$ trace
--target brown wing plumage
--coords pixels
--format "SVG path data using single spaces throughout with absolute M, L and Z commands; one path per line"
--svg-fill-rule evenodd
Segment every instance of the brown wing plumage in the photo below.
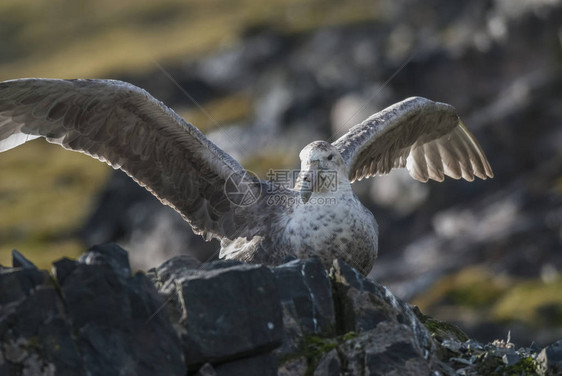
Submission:
M 353 127 L 350 131 L 333 143 L 343 156 L 348 168 L 350 181 L 354 181 L 379 174 L 387 174 L 392 168 L 406 167 L 413 178 L 423 182 L 431 180 L 443 181 L 445 175 L 458 179 L 463 178 L 471 182 L 475 176 L 484 179 L 493 177 L 493 173 L 485 155 L 474 137 L 463 124 L 452 106 L 418 97 L 413 97 L 393 105 L 369 118 L 362 123 Z
M 110 80 L 72 80 L 22 79 L 0 82 L 0 151 L 8 150 L 34 138 L 43 137 L 52 143 L 59 144 L 68 149 L 85 153 L 124 171 L 163 202 L 178 211 L 191 225 L 195 231 L 208 239 L 212 237 L 233 239 L 239 236 L 253 237 L 260 225 L 259 215 L 252 215 L 251 208 L 234 204 L 224 193 L 225 181 L 231 176 L 241 181 L 247 174 L 241 165 L 211 142 L 198 130 L 145 91 L 128 83 Z M 266 182 L 251 178 L 245 187 L 258 194 Z

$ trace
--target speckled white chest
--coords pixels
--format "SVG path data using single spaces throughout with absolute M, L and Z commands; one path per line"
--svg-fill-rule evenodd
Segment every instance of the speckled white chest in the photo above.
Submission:
M 363 264 L 370 268 L 376 257 L 378 245 L 378 229 L 373 215 L 363 206 L 352 192 L 348 191 L 328 194 L 321 194 L 315 193 L 306 204 L 297 205 L 290 220 L 287 225 L 283 234 L 283 241 L 290 243 L 296 257 L 303 258 L 314 256 L 319 256 L 325 265 L 331 264 L 334 258 L 340 258 L 353 266 Z

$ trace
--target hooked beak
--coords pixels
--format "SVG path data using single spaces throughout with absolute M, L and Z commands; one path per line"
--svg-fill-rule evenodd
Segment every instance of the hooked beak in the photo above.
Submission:
M 306 174 L 302 179 L 300 190 L 301 199 L 305 205 L 309 201 L 311 194 L 312 196 L 313 188 L 312 179 L 310 174 Z
M 300 192 L 301 198 L 304 204 L 305 204 L 309 201 L 310 197 L 312 194 L 312 190 L 307 188 L 301 188 Z
M 311 160 L 308 169 L 308 173 L 301 179 L 303 180 L 300 188 L 300 192 L 301 198 L 304 204 L 308 202 L 313 192 L 313 179 L 312 177 L 316 175 L 318 170 L 320 169 L 320 159 Z

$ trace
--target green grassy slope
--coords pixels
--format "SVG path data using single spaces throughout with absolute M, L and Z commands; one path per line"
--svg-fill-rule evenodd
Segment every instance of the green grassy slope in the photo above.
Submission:
M 0 36 L 0 50 L 4 51 L 0 59 L 0 80 L 12 78 L 37 76 L 44 77 L 102 77 L 122 71 L 131 72 L 152 68 L 155 60 L 162 64 L 179 58 L 194 57 L 202 53 L 211 51 L 236 39 L 243 30 L 255 25 L 267 25 L 286 32 L 296 32 L 332 24 L 339 24 L 371 19 L 377 14 L 377 7 L 357 1 L 345 2 L 281 0 L 266 2 L 255 0 L 222 0 L 200 1 L 167 0 L 159 1 L 142 0 L 132 1 L 88 0 L 77 2 L 66 0 L 51 1 L 39 0 L 4 0 L 0 5 Z

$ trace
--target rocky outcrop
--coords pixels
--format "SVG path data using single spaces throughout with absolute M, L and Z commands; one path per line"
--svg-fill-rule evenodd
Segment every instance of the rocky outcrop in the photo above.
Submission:
M 109 244 L 101 247 L 93 247 L 77 261 L 63 259 L 53 264 L 53 276 L 45 271 L 39 271 L 31 263 L 18 261 L 14 262 L 18 267 L 0 269 L 0 375 L 153 375 L 158 374 L 183 375 L 187 372 L 179 338 L 167 315 L 154 315 L 162 305 L 162 300 L 152 282 L 142 273 L 131 275 L 127 253 L 116 245 Z M 22 256 L 17 254 L 15 258 L 21 260 Z
M 544 349 L 532 348 L 515 350 L 509 339 L 482 346 L 451 325 L 435 321 L 398 299 L 385 287 L 365 277 L 343 262 L 336 260 L 328 273 L 318 259 L 294 260 L 274 268 L 231 261 L 219 261 L 201 264 L 192 257 L 179 256 L 148 272 L 131 275 L 127 252 L 114 244 L 93 247 L 76 261 L 63 259 L 53 264 L 53 274 L 39 270 L 15 250 L 13 254 L 13 267 L 0 269 L 0 374 L 5 375 L 246 375 L 431 375 L 532 374 L 556 375 L 560 372 L 561 346 L 558 342 Z

